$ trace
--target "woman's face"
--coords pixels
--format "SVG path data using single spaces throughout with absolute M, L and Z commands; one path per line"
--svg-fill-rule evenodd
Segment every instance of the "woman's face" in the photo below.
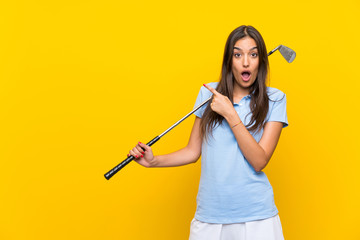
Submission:
M 258 51 L 256 43 L 253 39 L 247 36 L 243 38 L 238 40 L 233 48 L 232 67 L 232 72 L 236 80 L 236 83 L 241 87 L 239 88 L 247 89 L 252 86 L 255 81 L 257 77 L 258 72 L 259 60 Z

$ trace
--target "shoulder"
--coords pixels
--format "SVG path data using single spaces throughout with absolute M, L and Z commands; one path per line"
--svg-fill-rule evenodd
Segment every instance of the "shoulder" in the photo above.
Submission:
M 202 103 L 207 99 L 209 99 L 212 95 L 212 94 L 208 89 L 203 86 L 201 86 L 199 93 L 196 100 L 194 108 L 198 106 L 198 105 Z M 204 105 L 194 113 L 197 117 L 202 118 L 202 116 L 208 103 L 207 103 Z M 211 87 L 216 89 L 216 88 L 218 84 L 217 82 L 206 83 L 211 86 Z
M 285 98 L 286 98 L 286 94 L 280 90 L 272 87 L 267 87 L 267 93 L 269 97 L 270 101 L 280 101 Z
M 206 83 L 206 85 L 208 85 L 213 88 L 216 89 L 218 85 L 218 82 L 209 82 L 211 83 Z M 210 91 L 208 90 L 203 86 L 200 88 L 207 91 Z
M 288 126 L 287 113 L 287 102 L 285 93 L 275 88 L 268 87 L 267 90 L 269 98 L 269 109 L 267 119 L 268 123 L 269 121 L 282 122 L 284 127 Z
M 218 82 L 211 82 L 206 84 L 209 85 L 214 88 L 216 88 L 218 84 Z
M 205 96 L 212 95 L 212 94 L 208 89 L 203 86 L 202 85 L 200 89 L 200 93 L 201 93 Z M 209 82 L 211 83 L 206 83 L 206 84 L 215 89 L 217 88 L 218 84 L 218 82 Z

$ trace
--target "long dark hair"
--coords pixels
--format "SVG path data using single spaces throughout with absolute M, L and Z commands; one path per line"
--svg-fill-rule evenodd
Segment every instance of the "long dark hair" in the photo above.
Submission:
M 223 59 L 221 77 L 216 90 L 220 93 L 226 96 L 233 102 L 233 91 L 234 81 L 236 81 L 232 72 L 232 68 L 233 48 L 238 40 L 248 36 L 252 38 L 256 43 L 259 56 L 258 74 L 255 81 L 250 88 L 251 99 L 250 103 L 251 117 L 250 121 L 246 126 L 249 131 L 258 131 L 263 127 L 265 123 L 264 121 L 268 112 L 269 106 L 269 98 L 267 94 L 266 83 L 269 67 L 267 52 L 264 40 L 259 32 L 254 27 L 242 25 L 231 32 L 226 42 Z M 201 134 L 207 138 L 207 133 L 211 135 L 214 128 L 217 124 L 221 124 L 224 119 L 222 116 L 211 110 L 210 104 L 208 104 L 203 114 L 201 122 Z

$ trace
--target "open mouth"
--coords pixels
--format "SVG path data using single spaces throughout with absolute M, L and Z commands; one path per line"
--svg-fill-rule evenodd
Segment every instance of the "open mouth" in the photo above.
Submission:
M 249 81 L 251 76 L 251 72 L 249 71 L 243 71 L 241 74 L 242 80 L 245 81 Z

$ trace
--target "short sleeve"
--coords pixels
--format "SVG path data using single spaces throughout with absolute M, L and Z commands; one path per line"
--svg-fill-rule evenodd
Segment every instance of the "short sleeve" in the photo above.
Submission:
M 210 98 L 212 94 L 209 90 L 204 87 L 201 87 L 198 95 L 193 109 L 194 109 L 209 98 Z M 196 111 L 194 113 L 197 117 L 202 118 L 202 116 L 205 110 L 208 103 L 206 103 L 200 108 Z M 217 83 L 216 84 L 215 82 L 207 84 L 216 89 Z
M 270 101 L 270 105 L 271 107 L 268 119 L 268 122 L 272 121 L 281 122 L 283 123 L 283 127 L 287 127 L 288 125 L 287 113 L 286 106 L 287 104 L 286 95 L 282 92 L 278 90 L 273 96 L 269 95 Z
M 194 109 L 204 101 L 203 98 L 203 90 L 202 88 L 204 87 L 201 87 L 199 92 L 193 109 Z M 197 117 L 202 118 L 202 116 L 205 110 L 206 104 L 205 105 L 201 107 L 201 108 L 194 112 L 194 113 Z

